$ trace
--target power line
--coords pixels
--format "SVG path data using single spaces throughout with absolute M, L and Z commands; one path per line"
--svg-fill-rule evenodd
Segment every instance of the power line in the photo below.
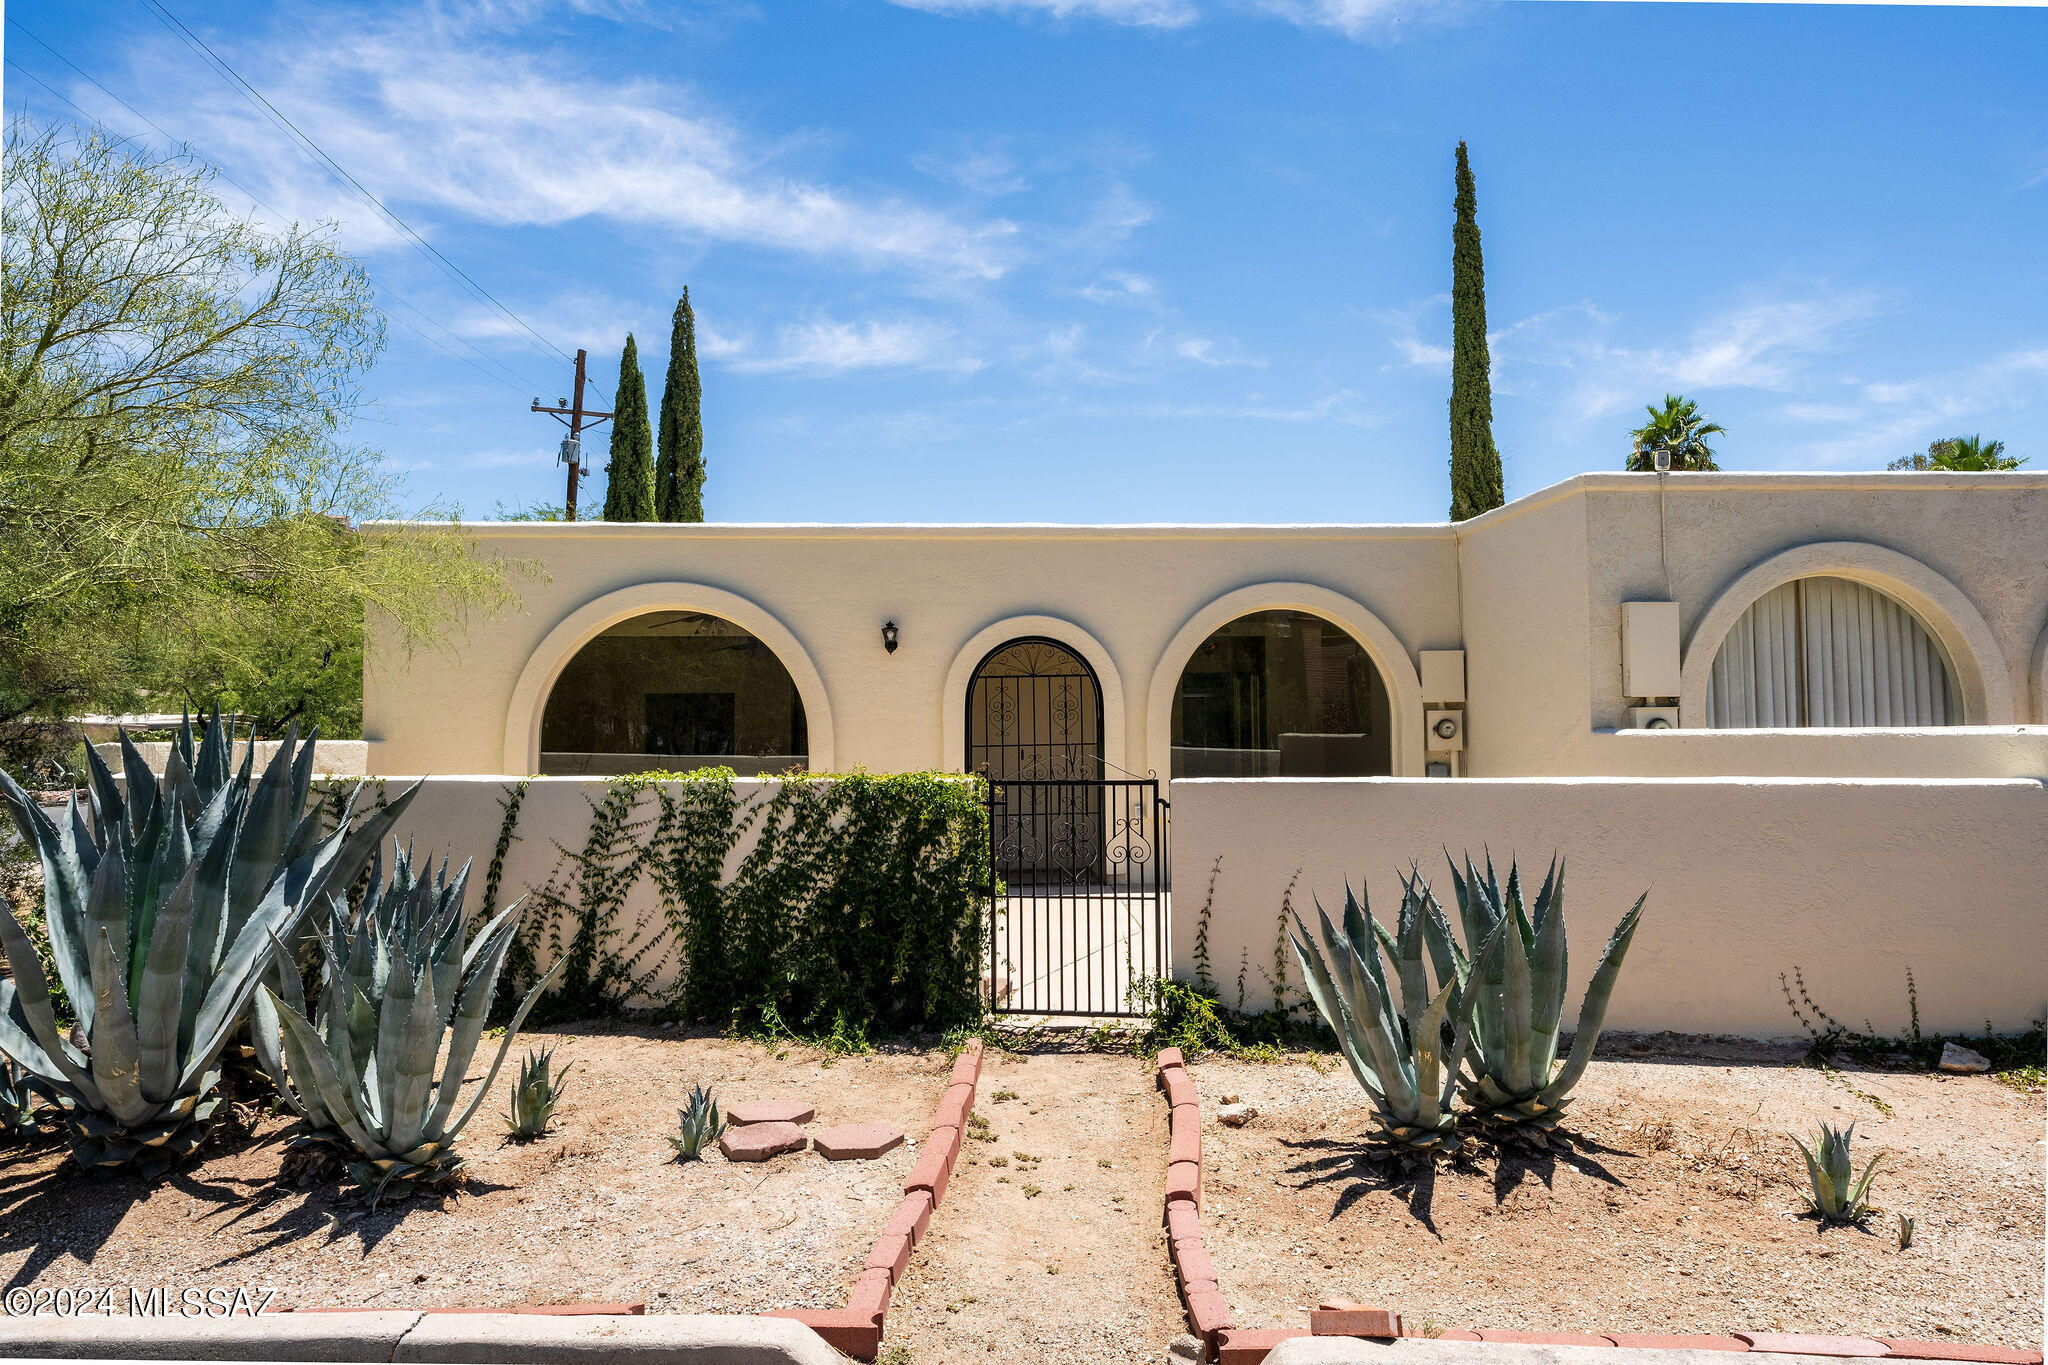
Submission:
M 454 360 L 463 363 L 490 380 L 516 393 L 527 394 L 535 388 L 533 381 L 439 323 L 396 290 L 378 280 L 365 267 L 364 274 L 379 293 L 470 350 L 487 363 L 498 367 L 503 376 L 485 369 L 477 361 L 455 351 L 401 317 L 391 316 L 392 320 Z M 118 105 L 174 145 L 193 146 L 188 140 L 177 138 L 74 63 L 59 50 L 10 16 L 6 22 Z M 10 56 L 6 61 L 88 122 L 94 121 L 90 114 Z M 252 204 L 269 212 L 281 222 L 289 218 L 213 163 L 209 163 L 220 178 L 249 198 Z
M 320 162 L 339 183 L 355 192 L 407 236 L 424 255 L 532 338 L 536 343 L 564 361 L 574 362 L 572 356 L 555 345 L 442 253 L 349 172 L 171 12 L 160 0 L 137 0 L 247 100 Z

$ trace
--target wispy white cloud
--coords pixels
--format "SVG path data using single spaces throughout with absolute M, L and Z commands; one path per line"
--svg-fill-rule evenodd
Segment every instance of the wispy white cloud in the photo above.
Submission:
M 792 324 L 780 330 L 774 350 L 760 354 L 740 354 L 726 361 L 730 369 L 748 372 L 802 372 L 832 374 L 868 369 L 909 368 L 971 373 L 983 367 L 984 362 L 970 354 L 950 328 L 925 320 L 871 320 L 855 323 L 820 318 Z
M 1023 173 L 1014 154 L 999 141 L 984 141 L 960 144 L 943 151 L 928 152 L 915 157 L 912 163 L 923 173 L 988 198 L 1006 197 L 1030 189 L 1031 183 Z
M 1153 27 L 1180 27 L 1193 22 L 1199 16 L 1192 0 L 890 0 L 901 7 L 954 16 L 995 15 L 1053 20 L 1094 19 L 1123 25 Z
M 1430 13 L 1438 13 L 1450 7 L 1441 0 L 1248 0 L 1248 8 L 1275 16 L 1301 27 L 1330 30 L 1353 40 L 1384 38 L 1408 19 Z
M 1173 342 L 1172 353 L 1184 360 L 1207 367 L 1215 368 L 1241 366 L 1255 368 L 1264 368 L 1265 359 L 1243 355 L 1232 343 L 1220 343 L 1210 338 L 1195 336 L 1185 336 Z
M 1236 12 L 1269 17 L 1306 29 L 1334 32 L 1355 41 L 1384 39 L 1409 19 L 1450 12 L 1461 0 L 1210 0 L 1204 4 L 1193 0 L 889 0 L 900 7 L 953 16 L 1000 16 L 1047 21 L 1092 20 L 1133 27 L 1175 29 L 1189 26 L 1216 12 Z
M 1254 393 L 1239 401 L 1184 402 L 1167 400 L 1124 406 L 1091 406 L 1074 409 L 1077 415 L 1102 418 L 1156 420 L 1226 420 L 1281 423 L 1337 422 L 1348 425 L 1369 426 L 1378 420 L 1356 391 L 1345 387 L 1304 402 L 1292 403 L 1274 402 Z
M 1445 345 L 1425 342 L 1412 335 L 1391 337 L 1392 344 L 1402 357 L 1402 365 L 1423 368 L 1448 374 L 1453 358 L 1452 347 Z
M 297 10 L 307 30 L 289 42 L 231 44 L 231 58 L 381 198 L 431 230 L 436 214 L 502 227 L 555 227 L 591 217 L 650 227 L 709 242 L 737 243 L 940 276 L 994 279 L 1014 268 L 1020 253 L 1018 226 L 1003 218 L 959 215 L 897 196 L 844 189 L 784 168 L 787 148 L 738 126 L 686 86 L 664 80 L 629 78 L 503 40 L 499 28 L 513 17 L 492 7 L 457 6 L 377 24 L 352 11 L 345 31 L 319 11 Z M 345 221 L 351 246 L 370 251 L 397 244 L 395 232 L 352 196 L 334 189 L 253 110 L 192 64 L 163 59 L 149 77 L 156 102 L 175 109 L 195 140 L 261 181 L 280 208 L 312 207 Z
M 1496 390 L 1552 401 L 1565 416 L 1582 421 L 1626 411 L 1660 393 L 1733 388 L 1782 392 L 1810 380 L 1817 360 L 1841 348 L 1859 328 L 1883 312 L 1884 301 L 1871 291 L 1820 291 L 1793 297 L 1757 298 L 1714 314 L 1667 342 L 1627 342 L 1616 338 L 1633 321 L 1584 302 L 1543 311 L 1489 333 Z M 1447 364 L 1448 356 L 1410 334 L 1396 333 L 1393 343 L 1416 363 Z
M 1781 412 L 1787 418 L 1829 428 L 1793 449 L 1790 453 L 1800 464 L 1847 467 L 1880 463 L 1923 449 L 1933 440 L 1979 429 L 1987 412 L 2013 409 L 2037 400 L 2048 380 L 2048 345 L 2012 349 L 1960 369 L 1903 381 L 1868 381 L 1852 385 L 1853 402 L 1838 404 L 1789 404 Z M 2039 464 L 2045 452 L 2016 448 L 2010 453 L 2030 456 Z
M 1098 304 L 1154 304 L 1158 295 L 1157 284 L 1150 278 L 1131 271 L 1114 270 L 1106 272 L 1099 278 L 1079 290 L 1080 296 Z

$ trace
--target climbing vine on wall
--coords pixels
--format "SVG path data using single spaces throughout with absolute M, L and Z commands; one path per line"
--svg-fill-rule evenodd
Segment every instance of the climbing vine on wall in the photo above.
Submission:
M 507 968 L 506 997 L 521 995 L 542 962 L 566 960 L 562 976 L 535 1011 L 540 1020 L 588 1017 L 651 1001 L 676 1017 L 752 1027 L 769 1011 L 799 1028 L 822 1030 L 843 1024 L 884 1031 L 947 1026 L 976 1019 L 988 872 L 986 808 L 980 781 L 942 773 L 791 775 L 770 786 L 742 791 L 729 768 L 679 774 L 649 773 L 616 778 L 592 804 L 592 821 L 580 848 L 566 848 L 552 876 L 531 894 L 524 930 Z M 525 785 L 508 791 L 498 845 L 486 881 L 486 908 L 495 907 L 505 854 L 515 837 Z M 645 882 L 659 906 L 658 923 L 626 916 L 627 897 Z

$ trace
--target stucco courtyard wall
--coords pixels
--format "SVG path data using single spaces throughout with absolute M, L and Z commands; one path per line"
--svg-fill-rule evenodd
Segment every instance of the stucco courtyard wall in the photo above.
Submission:
M 2048 787 L 2036 780 L 1474 780 L 1442 782 L 1373 779 L 1241 781 L 1182 780 L 1174 785 L 1172 955 L 1176 977 L 1193 978 L 1195 944 L 1212 868 L 1216 870 L 1207 949 L 1226 1002 L 1234 1004 L 1240 962 L 1247 963 L 1247 1005 L 1266 1006 L 1283 891 L 1299 869 L 1293 903 L 1312 924 L 1315 900 L 1340 913 L 1346 879 L 1367 884 L 1374 910 L 1390 925 L 1399 900 L 1398 872 L 1415 862 L 1455 914 L 1443 850 L 1493 853 L 1503 870 L 1511 853 L 1539 878 L 1554 849 L 1566 856 L 1572 1009 L 1613 925 L 1642 892 L 1650 893 L 1644 916 L 1612 1001 L 1610 1027 L 1777 1037 L 1798 1032 L 1778 980 L 1798 966 L 1820 1004 L 1852 1026 L 1902 1031 L 1907 1022 L 1906 969 L 1915 975 L 1923 1024 L 1933 1030 L 2019 1029 L 2048 1011 Z M 1300 990 L 1289 952 L 1289 983 Z
M 1472 776 L 1651 775 L 2048 776 L 2039 731 L 2048 702 L 2048 474 L 1583 474 L 1457 526 L 934 526 L 471 524 L 483 552 L 537 565 L 543 574 L 522 584 L 523 609 L 476 624 L 445 650 L 404 658 L 374 622 L 366 657 L 365 724 L 371 772 L 524 773 L 536 766 L 539 716 L 556 673 L 581 644 L 615 622 L 652 610 L 705 610 L 737 621 L 775 649 L 805 698 L 813 769 L 960 769 L 966 689 L 974 667 L 991 648 L 1023 635 L 1051 636 L 1086 658 L 1103 685 L 1105 758 L 1122 769 L 1170 777 L 1169 715 L 1181 668 L 1207 633 L 1236 615 L 1276 608 L 1312 609 L 1351 631 L 1371 654 L 1395 705 L 1394 773 L 1420 776 L 1424 761 L 1417 651 L 1464 648 L 1468 680 L 1466 772 Z M 1926 619 L 1954 659 L 1972 724 L 1927 741 L 1794 731 L 1638 747 L 1607 732 L 1627 722 L 1620 663 L 1620 606 L 1625 600 L 1676 599 L 1686 653 L 1683 711 L 1696 723 L 1712 654 L 1733 618 L 1784 575 L 1845 573 L 1900 596 Z M 880 627 L 896 622 L 901 647 L 885 652 Z
M 472 914 L 481 909 L 486 878 L 505 820 L 505 805 L 518 781 L 502 777 L 428 777 L 396 825 L 392 838 L 412 846 L 415 858 L 451 856 L 456 867 L 471 862 L 467 904 Z M 613 783 L 606 778 L 542 777 L 529 780 L 502 866 L 497 906 L 500 910 L 554 882 L 566 888 L 573 873 L 568 854 L 584 848 L 597 805 Z M 615 921 L 617 943 L 635 945 L 669 937 L 668 925 L 651 880 L 642 876 L 629 891 Z M 776 780 L 740 778 L 735 783 L 735 795 L 748 806 L 771 799 L 780 785 Z M 653 955 L 662 965 L 650 982 L 658 991 L 674 984 L 679 963 L 669 943 Z M 746 829 L 725 861 L 728 880 L 758 841 L 758 826 Z M 393 797 L 412 784 L 412 778 L 380 778 L 385 796 Z M 653 796 L 642 796 L 642 812 L 652 818 Z M 539 913 L 536 902 L 529 900 L 530 913 Z

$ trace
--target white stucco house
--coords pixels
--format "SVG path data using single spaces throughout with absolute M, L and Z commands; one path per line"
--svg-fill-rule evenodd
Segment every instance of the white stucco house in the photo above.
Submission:
M 1784 965 L 1846 955 L 1844 1009 L 1894 1014 L 1904 965 L 1919 974 L 1923 1007 L 1971 1023 L 2038 1015 L 2048 952 L 2048 576 L 2048 474 L 1587 474 L 1460 524 L 1143 525 L 473 524 L 482 550 L 538 564 L 519 611 L 480 624 L 447 651 L 402 658 L 372 635 L 364 695 L 372 773 L 589 776 L 723 763 L 747 772 L 932 769 L 985 772 L 1002 784 L 1158 780 L 1183 886 L 1156 951 L 1185 973 L 1197 900 L 1185 882 L 1210 878 L 1212 955 L 1269 957 L 1274 909 L 1291 878 L 1304 898 L 1464 845 L 1576 856 L 1581 893 L 1603 902 L 1655 881 L 1674 922 L 1643 949 L 1615 1006 L 1620 1022 L 1765 1032 Z M 2024 970 L 1957 951 L 1954 896 L 1965 888 L 1974 931 L 2016 934 L 2032 956 Z M 1699 954 L 1745 938 L 1759 943 L 1739 999 L 1698 981 Z
M 781 767 L 963 770 L 1020 738 L 969 714 L 972 701 L 1043 707 L 1073 692 L 1075 705 L 1024 743 L 1058 743 L 1124 771 L 1179 776 L 1426 775 L 1433 760 L 1468 776 L 2004 776 L 2048 773 L 2042 672 L 2048 664 L 2048 474 L 1584 474 L 1462 524 L 1241 526 L 472 524 L 485 551 L 538 562 L 546 576 L 524 589 L 524 610 L 485 622 L 449 652 L 400 661 L 372 646 L 366 670 L 365 730 L 373 772 L 534 773 L 618 770 L 646 755 Z M 1454 749 L 1425 726 L 1429 710 L 1462 711 Z M 1624 617 L 1639 622 L 1630 676 L 1624 677 Z M 1639 707 L 1676 708 L 1672 729 L 1631 730 L 1664 718 Z M 1673 602 L 1676 622 L 1629 607 Z M 1326 734 L 1356 742 L 1284 743 L 1282 737 Z M 1044 641 L 1031 660 L 1005 647 Z

